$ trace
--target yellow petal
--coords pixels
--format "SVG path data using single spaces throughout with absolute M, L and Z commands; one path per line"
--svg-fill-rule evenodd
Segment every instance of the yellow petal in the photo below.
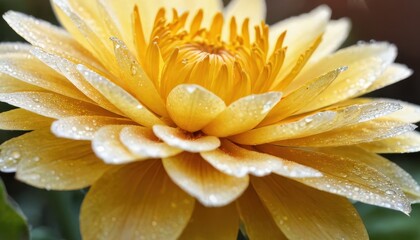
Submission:
M 194 199 L 180 189 L 169 179 L 159 161 L 146 161 L 148 162 L 137 163 L 124 166 L 115 170 L 109 171 L 92 186 L 84 200 L 81 210 L 81 231 L 83 239 L 101 239 L 105 240 L 122 239 L 176 239 L 180 235 L 187 224 L 193 211 L 194 205 Z
M 412 131 L 414 132 L 409 132 L 401 135 L 390 138 L 384 139 L 377 141 L 362 143 L 357 145 L 371 152 L 380 153 L 401 153 L 416 152 L 420 151 L 420 134 L 416 131 Z
M 147 156 L 151 158 L 163 158 L 172 156 L 182 152 L 182 149 L 170 146 L 163 142 L 162 142 L 156 137 L 151 129 L 138 126 L 127 126 L 122 129 L 120 135 L 120 139 L 123 144 L 132 152 L 138 155 L 143 156 Z
M 98 91 L 102 93 L 105 98 L 106 98 L 128 117 L 142 125 L 148 127 L 150 127 L 156 124 L 164 124 L 161 120 L 150 111 L 141 104 L 138 100 L 128 93 L 123 89 L 109 80 L 94 72 L 88 69 L 82 65 L 78 65 L 77 68 L 78 70 L 88 82 L 92 84 Z
M 79 63 L 93 65 L 98 65 L 98 64 L 94 57 L 73 39 L 64 29 L 54 26 L 47 22 L 39 19 L 36 19 L 25 14 L 9 11 L 4 16 L 4 18 L 13 29 L 15 31 L 31 44 L 52 53 L 57 54 L 72 61 Z M 51 44 L 54 42 L 59 42 L 59 44 Z
M 110 125 L 100 128 L 95 134 L 92 143 L 92 147 L 97 156 L 101 158 L 105 162 L 111 164 L 124 164 L 124 163 L 136 161 L 144 159 L 146 157 L 136 155 L 128 150 L 122 143 L 119 136 L 121 131 L 124 127 L 124 125 Z
M 278 141 L 285 139 L 301 137 L 306 136 L 325 131 L 325 130 L 330 128 L 329 124 L 333 121 L 336 116 L 336 113 L 331 111 L 325 111 L 304 117 L 296 121 L 289 122 L 285 122 L 255 129 L 247 132 L 230 137 L 231 140 L 237 143 L 249 145 L 255 145 L 273 142 Z
M 4 42 L 0 43 L 0 53 L 3 57 L 3 55 L 18 53 L 29 53 L 32 48 L 33 48 L 32 45 L 26 43 L 12 42 L 14 43 L 8 42 Z
M 167 98 L 167 108 L 172 120 L 181 128 L 190 132 L 194 132 L 200 130 L 221 113 L 226 107 L 223 100 L 204 88 L 197 85 L 189 84 L 182 84 L 172 89 Z
M 318 95 L 330 85 L 342 71 L 346 70 L 346 68 L 340 68 L 329 72 L 306 83 L 302 86 L 283 98 L 274 108 L 267 117 L 260 125 L 266 125 L 272 123 L 277 122 L 285 118 L 298 111 L 303 107 L 316 99 Z
M 398 104 L 402 106 L 402 109 L 398 111 L 392 113 L 388 115 L 386 115 L 386 118 L 390 119 L 397 120 L 408 123 L 416 123 L 420 121 L 420 106 L 415 104 L 410 103 L 397 100 L 389 99 L 382 99 L 385 101 L 393 102 Z
M 250 174 L 258 176 L 263 176 L 274 172 L 278 174 L 290 177 L 316 177 L 321 176 L 319 172 L 315 170 L 271 155 L 245 149 L 234 144 L 227 140 L 222 140 L 222 145 L 217 149 L 212 151 L 202 152 L 199 154 L 214 167 L 220 171 L 236 177 L 242 177 Z
M 348 69 L 341 74 L 320 94 L 319 94 L 315 100 L 308 104 L 302 109 L 298 113 L 308 112 L 314 110 L 357 96 L 364 92 L 374 81 L 383 72 L 385 63 L 381 60 L 377 58 L 370 58 L 368 59 L 360 60 L 355 63 L 348 65 Z
M 61 23 L 71 34 L 76 40 L 93 54 L 102 64 L 107 66 L 108 70 L 114 73 L 118 73 L 117 65 L 112 52 L 112 43 L 108 40 L 110 36 L 108 34 L 102 23 L 97 21 L 102 18 L 98 16 L 98 9 L 95 1 L 79 1 L 57 0 L 53 0 L 53 7 Z
M 24 54 L 19 54 L 7 55 L 1 58 L 0 59 L 0 72 L 1 72 L 15 78 L 33 85 L 73 98 L 83 101 L 89 102 L 91 100 L 87 98 L 65 78 L 53 71 L 47 66 L 37 59 L 33 57 L 29 52 Z
M 65 58 L 60 57 L 60 56 L 48 53 L 40 49 L 34 49 L 30 52 L 41 61 L 50 67 L 64 76 L 76 87 L 84 94 L 99 105 L 108 110 L 117 114 L 123 114 L 103 96 L 102 96 L 100 92 L 93 87 L 89 82 L 85 80 L 81 74 L 78 71 L 76 67 L 77 65 Z
M 338 49 L 347 38 L 350 31 L 351 23 L 348 18 L 341 18 L 341 19 L 329 21 L 325 30 L 322 41 L 315 52 L 312 56 L 310 60 L 311 62 L 315 62 L 321 58 L 326 56 Z
M 106 171 L 110 168 L 109 165 L 104 164 L 101 160 L 96 157 L 91 148 L 90 142 L 82 141 L 74 141 L 66 139 L 58 138 L 44 130 L 43 134 L 35 135 L 34 133 L 23 142 L 21 138 L 17 143 L 22 144 L 14 149 L 12 145 L 7 148 L 13 148 L 15 156 L 20 155 L 17 169 L 16 178 L 30 185 L 40 188 L 59 190 L 71 190 L 85 188 L 93 183 Z
M 7 130 L 33 130 L 37 129 L 46 128 L 50 126 L 53 120 L 53 119 L 42 116 L 28 111 L 23 109 L 14 109 L 9 111 L 0 113 L 0 129 Z
M 381 119 L 374 120 L 341 128 L 336 129 L 326 132 L 302 138 L 285 140 L 276 142 L 275 145 L 292 146 L 321 147 L 340 146 L 356 144 L 367 142 L 371 142 L 380 140 L 400 135 L 414 130 L 416 126 L 412 124 L 403 123 L 399 121 L 386 120 Z
M 147 75 L 143 69 L 139 64 L 135 58 L 131 53 L 125 43 L 120 40 L 115 38 L 110 38 L 114 43 L 114 50 L 117 61 L 120 67 L 120 71 L 123 78 L 122 86 L 126 85 L 130 92 L 132 94 L 143 103 L 150 109 L 156 113 L 162 116 L 167 116 L 165 105 L 156 88 L 151 80 Z
M 194 211 L 189 223 L 179 238 L 181 240 L 202 239 L 200 240 L 229 239 L 236 239 L 238 234 L 239 224 L 239 219 L 234 203 L 223 207 L 211 208 L 205 207 L 198 203 L 196 203 L 195 206 Z
M 242 98 L 232 103 L 220 114 L 203 129 L 203 132 L 207 133 L 207 134 L 221 137 L 225 137 L 247 131 L 258 125 L 267 115 L 271 110 L 280 100 L 281 96 L 281 92 L 270 92 L 268 93 L 254 95 L 250 95 Z
M 113 114 L 95 105 L 85 102 L 74 99 L 58 94 L 46 92 L 18 92 L 16 93 L 10 93 L 0 94 L 0 101 L 6 102 L 10 104 L 30 111 L 48 117 L 55 118 L 59 118 L 82 115 L 96 115 L 113 116 Z
M 401 64 L 394 64 L 396 63 L 392 64 L 385 70 L 383 74 L 376 79 L 372 84 L 363 94 L 366 93 L 371 92 L 384 87 L 390 85 L 407 78 L 412 75 L 413 71 L 406 66 Z
M 74 117 L 62 118 L 54 122 L 51 127 L 51 130 L 56 136 L 66 138 L 78 140 L 92 140 L 96 131 L 100 129 L 101 127 L 109 125 L 128 124 L 135 124 L 128 119 L 120 118 L 109 117 L 99 116 L 76 116 Z
M 248 176 L 239 178 L 226 175 L 214 168 L 197 154 L 187 153 L 185 152 L 175 156 L 163 159 L 163 164 L 168 174 L 174 182 L 191 195 L 195 197 L 205 206 L 210 207 L 212 206 L 217 207 L 227 205 L 236 199 L 247 188 L 249 179 Z
M 322 152 L 328 154 L 341 156 L 345 157 L 350 158 L 356 161 L 361 161 L 374 168 L 382 173 L 391 179 L 395 184 L 399 185 L 404 192 L 408 197 L 410 196 L 417 201 L 420 201 L 420 187 L 418 183 L 404 170 L 394 163 L 374 153 L 369 152 L 357 147 L 341 147 L 339 148 L 322 148 L 318 150 Z
M 240 24 L 246 19 L 249 18 L 250 22 L 250 26 L 253 27 L 260 24 L 262 20 L 265 21 L 266 15 L 266 4 L 264 0 L 232 0 L 229 4 L 224 10 L 224 17 L 228 22 L 233 17 L 235 17 L 237 22 Z
M 282 80 L 293 67 L 298 60 L 301 53 L 310 48 L 314 40 L 324 32 L 331 14 L 331 9 L 325 5 L 321 5 L 308 13 L 286 19 L 270 26 L 270 43 L 276 43 L 278 37 L 284 32 L 287 31 L 283 46 L 287 46 L 287 56 L 284 61 L 281 72 L 277 78 Z M 339 67 L 334 67 L 322 72 L 324 73 Z M 315 76 L 320 76 L 322 73 L 311 76 L 310 80 Z M 269 45 L 274 46 L 274 44 Z
M 262 178 L 255 178 L 252 182 L 256 191 L 274 219 L 277 225 L 289 239 L 369 239 L 368 235 L 362 221 L 358 215 L 357 211 L 347 199 L 331 194 L 319 191 L 288 179 L 278 176 L 272 175 Z
M 167 144 L 174 147 L 182 149 L 189 152 L 197 152 L 210 151 L 215 149 L 220 146 L 220 141 L 217 137 L 198 134 L 186 132 L 180 129 L 161 125 L 156 125 L 152 128 L 155 135 Z
M 401 211 L 407 214 L 411 211 L 410 203 L 399 187 L 393 183 L 393 181 L 380 172 L 361 161 L 340 156 L 325 154 L 318 152 L 306 150 L 287 148 L 268 146 L 267 145 L 257 148 L 262 151 L 319 170 L 323 175 L 322 177 L 312 178 L 296 178 L 294 180 L 317 189 L 339 195 L 362 202 L 370 204 L 393 209 Z
M 42 92 L 46 92 L 48 91 L 44 89 L 24 82 L 12 77 L 8 75 L 6 75 L 0 72 L 0 94 L 9 93 L 23 92 L 30 91 Z
M 280 229 L 276 224 L 270 213 L 267 209 L 263 204 L 259 198 L 253 187 L 250 186 L 242 195 L 236 202 L 239 214 L 244 225 L 246 232 L 247 236 L 251 239 L 271 239 L 284 240 L 288 239 L 284 235 Z

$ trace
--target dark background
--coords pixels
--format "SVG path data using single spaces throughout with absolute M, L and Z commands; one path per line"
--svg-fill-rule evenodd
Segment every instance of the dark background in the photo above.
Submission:
M 328 4 L 333 10 L 333 19 L 348 17 L 352 20 L 352 30 L 350 36 L 344 45 L 351 45 L 360 40 L 369 41 L 369 40 L 388 41 L 397 45 L 399 51 L 397 62 L 404 63 L 414 70 L 414 74 L 409 78 L 401 82 L 375 92 L 373 96 L 394 98 L 420 104 L 420 0 L 267 0 L 268 10 L 268 23 L 274 23 L 285 18 L 307 12 L 321 4 Z M 78 220 L 79 207 L 85 191 L 62 192 L 48 191 L 36 189 L 15 181 L 12 174 L 0 174 L 5 183 L 9 193 L 19 204 L 27 217 L 31 226 L 33 239 L 79 239 Z M 371 239 L 420 239 L 420 205 L 414 205 L 410 218 L 399 212 L 361 204 L 355 203 L 368 229 Z M 8 10 L 20 11 L 57 24 L 47 0 L 0 0 L 0 13 L 2 14 Z M 420 154 L 415 154 L 387 155 L 387 157 L 396 162 L 420 181 Z M 0 41 L 23 41 L 20 37 L 11 30 L 3 20 L 0 20 Z M 0 131 L 0 142 L 15 136 L 21 133 Z M 0 104 L 0 111 L 11 109 L 6 104 Z

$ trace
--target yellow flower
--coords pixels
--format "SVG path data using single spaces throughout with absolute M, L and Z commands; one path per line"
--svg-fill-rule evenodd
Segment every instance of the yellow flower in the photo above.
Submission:
M 1 100 L 19 108 L 0 114 L 0 127 L 4 130 L 33 130 L 1 145 L 0 168 L 6 172 L 16 171 L 17 179 L 37 187 L 58 190 L 78 189 L 91 186 L 81 208 L 81 226 L 83 239 L 235 239 L 240 225 L 251 239 L 367 239 L 367 233 L 356 211 L 347 198 L 409 213 L 411 203 L 420 201 L 420 186 L 402 169 L 377 154 L 420 151 L 420 136 L 412 123 L 420 120 L 419 107 L 405 102 L 387 99 L 359 98 L 364 94 L 406 78 L 412 71 L 405 66 L 395 63 L 396 47 L 386 42 L 363 43 L 336 51 L 348 34 L 349 23 L 347 19 L 331 20 L 329 7 L 322 6 L 308 13 L 269 26 L 264 23 L 265 3 L 261 0 L 234 0 L 224 9 L 221 0 L 168 0 L 164 1 L 130 0 L 117 1 L 53 0 L 52 4 L 64 30 L 20 13 L 8 12 L 3 16 L 11 27 L 31 44 L 0 44 Z

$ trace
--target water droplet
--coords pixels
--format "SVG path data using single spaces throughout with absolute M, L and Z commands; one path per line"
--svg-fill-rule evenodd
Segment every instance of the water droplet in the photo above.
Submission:
M 136 75 L 137 73 L 137 66 L 133 65 L 131 67 L 131 73 L 132 75 Z
M 11 155 L 13 159 L 18 159 L 22 156 L 21 155 L 19 152 L 15 151 L 16 152 L 12 152 Z
M 384 192 L 388 195 L 394 195 L 397 193 L 393 190 L 389 189 Z
M 182 64 L 188 64 L 188 60 L 189 59 L 186 58 L 182 59 Z

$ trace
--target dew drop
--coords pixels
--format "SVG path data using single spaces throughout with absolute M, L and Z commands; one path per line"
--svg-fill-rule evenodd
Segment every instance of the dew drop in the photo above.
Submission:
M 385 193 L 388 195 L 394 195 L 397 193 L 393 190 L 389 189 L 390 190 L 386 190 Z
M 22 156 L 21 155 L 19 152 L 15 151 L 16 152 L 12 152 L 11 155 L 13 159 L 18 159 Z

